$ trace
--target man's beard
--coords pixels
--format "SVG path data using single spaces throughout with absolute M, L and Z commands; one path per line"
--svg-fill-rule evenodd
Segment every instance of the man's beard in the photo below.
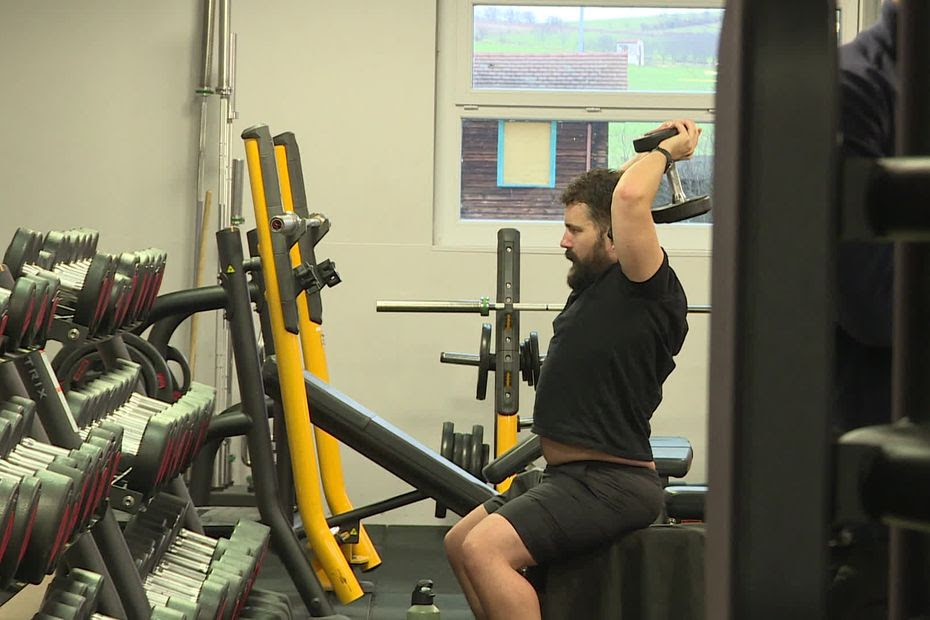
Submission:
M 598 279 L 603 272 L 613 263 L 604 248 L 596 246 L 588 259 L 581 260 L 570 250 L 566 250 L 565 256 L 573 263 L 567 275 L 567 282 L 570 288 L 575 291 L 580 291 L 586 288 Z

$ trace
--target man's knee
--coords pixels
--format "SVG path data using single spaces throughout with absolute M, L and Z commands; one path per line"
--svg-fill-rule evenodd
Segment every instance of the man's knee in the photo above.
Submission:
M 491 561 L 495 550 L 477 535 L 476 536 L 474 529 L 465 536 L 460 545 L 459 550 L 459 557 L 467 572 L 471 575 L 474 571 L 478 571 L 490 561 Z
M 461 557 L 466 570 L 470 572 L 481 570 L 491 564 L 498 562 L 507 564 L 514 568 L 521 568 L 533 562 L 523 543 L 510 523 L 505 519 L 499 516 L 492 515 L 470 530 L 465 537 L 461 544 Z

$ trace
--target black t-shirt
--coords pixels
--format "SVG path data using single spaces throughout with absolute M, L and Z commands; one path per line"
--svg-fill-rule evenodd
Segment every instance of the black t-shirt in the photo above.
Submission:
M 612 455 L 638 460 L 651 460 L 650 418 L 662 399 L 662 383 L 676 366 L 672 357 L 679 352 L 687 332 L 687 301 L 682 287 L 666 256 L 659 270 L 647 282 L 635 283 L 627 279 L 618 264 L 611 265 L 590 287 L 571 294 L 564 309 L 553 322 L 554 331 L 537 386 L 533 430 L 536 434 L 562 443 L 595 449 Z

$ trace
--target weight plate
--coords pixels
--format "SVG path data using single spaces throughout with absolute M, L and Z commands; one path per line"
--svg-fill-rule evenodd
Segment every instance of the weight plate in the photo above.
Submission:
M 693 218 L 704 214 L 710 211 L 711 207 L 710 197 L 705 195 L 694 198 L 692 198 L 680 203 L 674 203 L 653 209 L 652 216 L 655 223 L 670 223 L 677 222 Z
M 483 453 L 482 449 L 483 439 L 483 433 L 484 429 L 482 425 L 474 425 L 472 430 L 471 439 L 469 450 L 469 461 L 468 471 L 477 478 L 481 479 L 482 459 Z
M 482 326 L 479 350 L 479 355 L 478 378 L 476 396 L 477 400 L 485 400 L 487 393 L 488 375 L 491 367 L 492 359 L 490 347 L 492 328 L 491 324 L 485 323 Z
M 453 446 L 453 462 L 459 467 L 463 469 L 467 469 L 467 447 L 469 442 L 466 439 L 467 435 L 462 433 L 454 433 Z
M 528 357 L 530 361 L 531 375 L 531 380 L 528 385 L 537 386 L 541 370 L 541 364 L 538 333 L 534 331 L 532 331 L 528 339 Z

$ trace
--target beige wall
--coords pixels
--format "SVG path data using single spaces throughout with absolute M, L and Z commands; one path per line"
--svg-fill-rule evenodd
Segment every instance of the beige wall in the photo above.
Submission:
M 233 28 L 238 34 L 238 120 L 233 127 L 233 155 L 242 157 L 241 130 L 256 123 L 269 123 L 273 132 L 294 131 L 301 145 L 311 208 L 328 214 L 334 226 L 317 255 L 334 259 L 344 282 L 325 294 L 325 325 L 332 383 L 421 441 L 438 447 L 441 423 L 449 419 L 465 430 L 482 423 L 490 434 L 493 402 L 474 400 L 475 370 L 438 364 L 439 351 L 477 352 L 481 316 L 375 314 L 376 299 L 474 298 L 495 293 L 494 251 L 450 251 L 432 246 L 435 49 L 435 5 L 433 0 L 344 0 L 337 2 L 282 1 L 234 4 Z M 199 78 L 200 2 L 48 1 L 41 3 L 4 3 L 0 8 L 0 57 L 17 60 L 0 64 L 0 109 L 5 121 L 3 164 L 0 168 L 0 240 L 9 239 L 17 224 L 40 230 L 80 225 L 99 229 L 103 250 L 115 251 L 153 245 L 169 251 L 171 261 L 163 291 L 189 286 L 192 277 L 193 211 L 199 107 L 192 92 Z M 665 401 L 654 419 L 654 433 L 688 435 L 696 448 L 691 480 L 704 480 L 708 321 L 696 315 L 677 370 L 666 384 Z M 523 255 L 522 298 L 526 301 L 564 301 L 566 260 L 556 251 Z M 354 503 L 363 504 L 409 490 L 407 485 L 347 449 L 344 454 L 348 492 Z M 692 303 L 709 303 L 708 257 L 672 256 Z M 375 519 L 392 523 L 436 523 L 426 502 Z M 549 341 L 551 316 L 523 314 L 520 331 L 538 330 L 544 344 Z M 209 358 L 202 352 L 198 370 L 200 380 L 210 380 Z M 532 390 L 521 391 L 524 415 L 531 411 Z M 215 128 L 211 128 L 211 179 L 215 168 Z

